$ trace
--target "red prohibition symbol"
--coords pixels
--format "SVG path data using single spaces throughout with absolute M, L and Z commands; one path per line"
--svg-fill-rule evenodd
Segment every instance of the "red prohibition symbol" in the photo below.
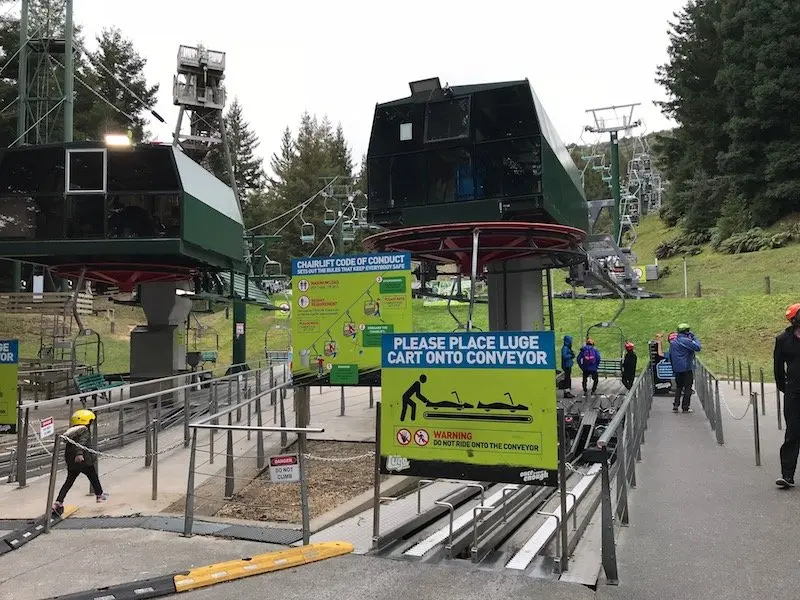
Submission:
M 420 446 L 426 446 L 429 440 L 429 436 L 427 431 L 423 429 L 419 429 L 415 432 L 414 439 L 416 444 Z
M 404 446 L 408 445 L 411 441 L 411 436 L 410 432 L 406 429 L 401 429 L 397 431 L 396 438 L 399 444 Z

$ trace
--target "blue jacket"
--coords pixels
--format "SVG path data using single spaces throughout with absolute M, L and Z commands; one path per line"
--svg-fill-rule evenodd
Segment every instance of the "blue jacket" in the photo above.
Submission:
M 572 336 L 566 335 L 564 336 L 563 345 L 561 351 L 561 365 L 563 369 L 571 368 L 574 364 L 575 353 L 572 348 Z
M 692 333 L 679 333 L 675 339 L 670 345 L 670 350 L 669 357 L 674 373 L 679 373 L 688 372 L 694 370 L 695 364 L 695 353 L 701 351 L 701 344 Z
M 577 358 L 578 364 L 582 371 L 590 373 L 597 372 L 601 358 L 600 352 L 593 346 L 586 345 L 581 348 Z M 587 358 L 593 358 L 593 360 L 587 360 Z

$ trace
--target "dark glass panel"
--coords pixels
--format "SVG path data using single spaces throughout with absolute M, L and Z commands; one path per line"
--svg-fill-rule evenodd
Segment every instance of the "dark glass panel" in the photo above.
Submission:
M 180 203 L 178 194 L 149 195 L 135 194 L 109 195 L 108 224 L 107 230 L 109 238 L 152 238 L 165 237 L 176 238 L 180 237 Z
M 104 153 L 100 151 L 83 151 L 73 150 L 68 153 L 69 167 L 69 192 L 92 191 L 99 191 L 104 189 Z
M 102 238 L 104 234 L 104 212 L 105 197 L 101 195 L 89 195 L 71 194 L 66 197 L 66 207 L 67 211 L 66 220 L 66 238 L 71 239 L 89 239 Z
M 180 189 L 177 172 L 172 160 L 170 148 L 164 149 L 147 149 L 132 151 L 117 151 L 108 153 L 108 192 L 163 191 L 176 191 Z
M 511 87 L 476 93 L 473 97 L 473 106 L 472 110 L 476 142 L 502 140 L 511 137 L 531 136 L 539 133 L 538 121 L 530 97 L 526 98 L 522 87 Z
M 470 97 L 461 98 L 428 104 L 425 119 L 425 142 L 431 142 L 470 137 Z
M 477 172 L 484 174 L 483 185 L 480 195 L 484 197 L 509 197 L 535 194 L 541 192 L 541 141 L 538 136 L 530 139 L 488 143 L 476 145 L 475 159 Z
M 64 148 L 40 148 L 20 151 L 7 151 L 0 162 L 0 194 L 17 194 L 30 195 L 40 193 L 63 193 L 64 187 Z

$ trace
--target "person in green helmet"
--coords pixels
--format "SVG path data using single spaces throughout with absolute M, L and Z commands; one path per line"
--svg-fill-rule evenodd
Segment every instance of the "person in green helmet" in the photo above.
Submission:
M 676 393 L 673 405 L 673 412 L 678 412 L 679 408 L 685 413 L 693 412 L 690 405 L 694 375 L 695 361 L 695 353 L 700 352 L 702 348 L 700 342 L 691 331 L 688 323 L 679 323 L 677 330 L 677 334 L 670 343 L 670 359 L 676 383 Z

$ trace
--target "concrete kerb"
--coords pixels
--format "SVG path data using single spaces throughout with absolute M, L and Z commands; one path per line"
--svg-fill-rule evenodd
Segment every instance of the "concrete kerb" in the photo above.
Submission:
M 155 598 L 198 589 L 234 580 L 296 567 L 327 559 L 352 553 L 353 545 L 346 542 L 322 542 L 294 548 L 261 554 L 195 568 L 143 580 L 134 581 L 61 596 L 52 597 L 46 600 L 122 600 L 137 598 Z

